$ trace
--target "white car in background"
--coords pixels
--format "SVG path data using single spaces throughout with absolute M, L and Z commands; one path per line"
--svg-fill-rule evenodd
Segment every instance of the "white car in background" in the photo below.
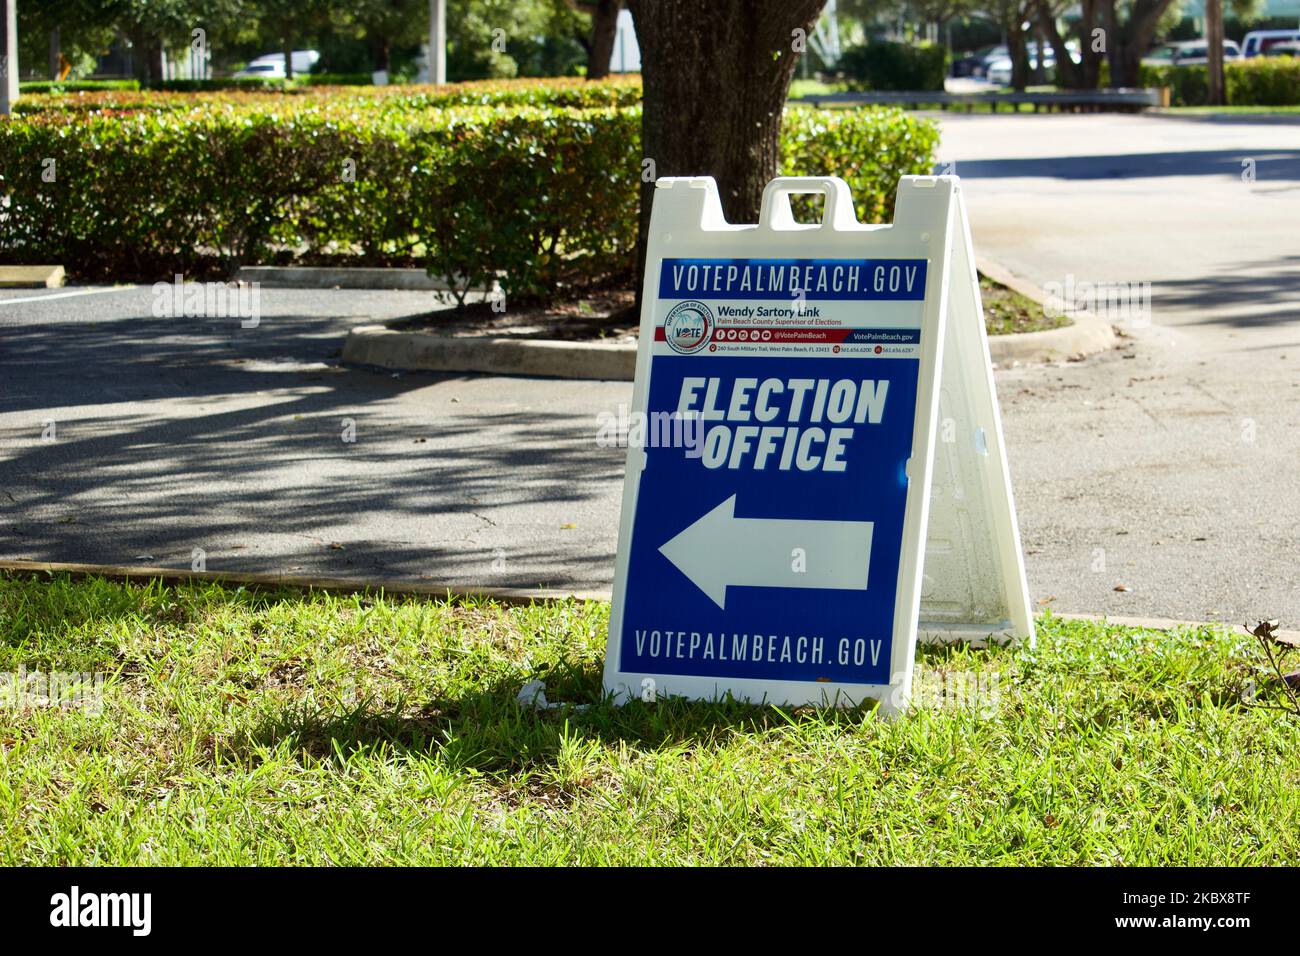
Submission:
M 1265 30 L 1248 32 L 1244 37 L 1241 50 L 1243 57 L 1248 58 L 1266 54 L 1272 46 L 1282 43 L 1300 42 L 1300 30 Z
M 1010 86 L 1012 76 L 1012 62 L 1008 54 L 989 62 L 986 71 L 986 77 L 991 84 L 999 86 Z M 1042 66 L 1044 70 L 1051 70 L 1056 66 L 1055 51 L 1051 46 L 1045 46 L 1042 52 Z M 1032 72 L 1037 62 L 1037 44 L 1032 42 L 1027 45 L 1027 55 L 1032 77 Z M 1072 40 L 1067 42 L 1066 47 L 1074 63 L 1081 61 L 1077 43 Z
M 1166 44 L 1142 58 L 1143 65 L 1162 66 L 1206 65 L 1207 61 L 1208 44 L 1203 40 Z M 1242 59 L 1241 49 L 1234 40 L 1224 40 L 1224 62 Z
M 261 55 L 250 62 L 245 67 L 234 74 L 236 78 L 286 79 L 285 60 L 283 53 Z M 320 58 L 319 52 L 315 50 L 292 51 L 292 64 L 295 75 L 309 73 Z

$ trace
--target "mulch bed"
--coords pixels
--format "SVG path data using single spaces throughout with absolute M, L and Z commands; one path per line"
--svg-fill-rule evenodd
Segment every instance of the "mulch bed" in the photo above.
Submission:
M 502 311 L 494 311 L 490 302 L 475 303 L 458 308 L 433 312 L 407 320 L 391 327 L 437 333 L 454 337 L 487 336 L 533 338 L 573 341 L 636 341 L 640 316 L 634 308 L 635 294 L 630 290 L 600 290 L 563 302 L 519 306 L 510 304 Z

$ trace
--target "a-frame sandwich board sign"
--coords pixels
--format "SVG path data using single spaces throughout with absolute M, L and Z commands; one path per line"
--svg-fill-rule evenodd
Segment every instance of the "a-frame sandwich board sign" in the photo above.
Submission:
M 903 177 L 892 225 L 858 224 L 847 184 L 835 177 L 779 178 L 767 184 L 757 225 L 728 224 L 711 177 L 659 179 L 651 216 L 633 406 L 643 440 L 629 442 L 604 688 L 619 701 L 676 696 L 799 705 L 855 705 L 874 697 L 886 713 L 907 707 L 917 638 L 1033 638 L 1033 626 L 969 233 L 957 177 Z M 791 211 L 790 195 L 821 192 L 825 198 L 821 224 L 797 224 Z

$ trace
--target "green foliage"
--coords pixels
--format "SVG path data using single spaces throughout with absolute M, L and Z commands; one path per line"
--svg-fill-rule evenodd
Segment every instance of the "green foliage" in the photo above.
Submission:
M 174 52 L 190 44 L 192 29 L 203 28 L 209 48 L 223 58 L 238 50 L 248 55 L 311 47 L 324 52 L 324 68 L 338 73 L 378 68 L 387 50 L 390 71 L 397 71 L 396 57 L 409 55 L 428 36 L 428 0 L 196 0 L 23 0 L 19 5 L 20 60 L 26 64 L 46 62 L 49 31 L 59 27 L 64 50 L 75 63 L 92 59 L 117 38 L 128 38 L 135 44 L 137 69 L 145 70 L 149 52 L 159 45 Z M 568 0 L 448 0 L 447 22 L 450 79 L 573 74 L 587 58 L 583 43 L 590 30 L 590 16 Z M 495 30 L 501 31 L 505 49 L 492 48 Z
M 1247 60 L 1225 64 L 1225 96 L 1228 106 L 1277 106 L 1300 105 L 1300 58 L 1282 57 L 1258 57 Z M 1142 87 L 1170 87 L 1170 106 L 1204 106 L 1208 99 L 1208 74 L 1205 65 L 1179 66 L 1156 66 L 1142 65 L 1138 81 Z
M 637 187 L 640 159 L 640 109 L 581 111 L 527 107 L 516 112 L 492 110 L 485 117 L 471 113 L 449 131 L 454 155 L 450 163 L 421 168 L 412 186 L 421 209 L 446 209 L 448 214 L 434 217 L 423 233 L 432 274 L 459 276 L 471 287 L 486 287 L 495 271 L 508 296 L 543 296 L 627 271 L 634 257 L 637 215 Z
M 245 264 L 297 261 L 382 265 L 422 264 L 434 274 L 456 277 L 458 289 L 485 288 L 496 278 L 511 299 L 543 298 L 629 273 L 634 260 L 641 164 L 640 109 L 620 102 L 636 86 L 615 83 L 561 86 L 551 104 L 537 105 L 538 85 L 391 95 L 275 95 L 235 92 L 186 109 L 183 94 L 69 94 L 101 103 L 97 108 L 46 108 L 0 123 L 0 194 L 9 211 L 0 221 L 0 254 L 10 261 L 59 261 L 80 277 L 154 279 Z M 930 170 L 937 133 L 933 125 L 894 109 L 828 113 L 799 109 L 786 113 L 783 169 L 790 174 L 841 174 L 851 183 L 864 221 L 887 219 L 899 175 Z M 52 157 L 58 178 L 46 183 L 40 175 Z M 121 102 L 143 99 L 152 107 L 122 108 Z
M 373 84 L 373 74 L 364 72 L 356 73 L 329 73 L 324 72 L 310 74 L 302 80 L 308 85 L 315 86 L 367 86 Z
M 1225 90 L 1227 102 L 1232 105 L 1278 106 L 1300 105 L 1300 57 L 1257 57 L 1243 62 L 1231 64 L 1225 68 Z
M 150 89 L 166 92 L 194 93 L 199 92 L 217 92 L 231 90 L 277 90 L 284 89 L 293 82 L 283 78 L 257 77 L 237 77 L 205 79 L 173 79 L 156 81 L 150 84 Z
M 1206 103 L 1208 94 L 1207 71 L 1204 66 L 1175 66 L 1167 65 L 1155 66 L 1143 64 L 1139 69 L 1138 84 L 1142 88 L 1165 87 L 1170 88 L 1170 106 L 1202 105 Z
M 854 110 L 788 109 L 784 118 L 780 167 L 781 175 L 836 175 L 846 180 L 851 188 L 860 222 L 890 221 L 897 182 L 902 175 L 931 173 L 939 137 L 937 125 L 892 107 Z
M 101 0 L 24 0 L 17 4 L 19 55 L 19 62 L 25 73 L 33 64 L 44 72 L 48 59 L 50 33 L 57 27 L 60 32 L 61 50 L 75 68 L 87 62 L 93 70 L 94 55 L 107 49 L 118 32 L 114 19 L 125 14 L 125 6 L 113 7 Z
M 369 75 L 365 85 L 341 82 L 361 78 L 324 74 L 298 76 L 291 82 L 253 78 L 221 88 L 207 88 L 208 81 L 176 81 L 175 89 L 135 91 L 129 87 L 100 93 L 92 92 L 62 97 L 28 96 L 15 103 L 15 110 L 26 114 L 66 109 L 87 112 L 99 110 L 181 110 L 218 109 L 235 106 L 281 111 L 307 109 L 324 104 L 351 105 L 356 109 L 415 110 L 461 106 L 562 106 L 576 108 L 596 108 L 640 105 L 641 87 L 639 76 L 613 77 L 596 84 L 570 78 L 483 81 L 445 85 L 369 86 Z M 348 89 L 328 88 L 331 80 L 336 80 Z
M 447 72 L 450 80 L 517 77 L 540 73 L 571 74 L 579 63 L 585 63 L 585 54 L 579 41 L 590 29 L 590 16 L 578 12 L 562 0 L 449 0 L 447 13 L 448 35 Z
M 331 10 L 331 29 L 325 32 L 332 35 L 337 29 L 337 20 L 350 17 L 360 34 L 373 47 L 377 42 L 417 44 L 428 37 L 428 0 L 351 0 Z
M 132 79 L 117 79 L 115 80 L 83 80 L 51 81 L 46 80 L 24 81 L 20 84 L 20 95 L 48 94 L 59 95 L 65 93 L 115 91 L 138 91 L 140 87 L 139 81 Z
M 872 41 L 864 45 L 850 48 L 843 53 L 838 64 L 850 89 L 861 91 L 935 91 L 943 89 L 948 68 L 949 54 L 946 47 L 938 45 L 915 45 L 882 41 Z

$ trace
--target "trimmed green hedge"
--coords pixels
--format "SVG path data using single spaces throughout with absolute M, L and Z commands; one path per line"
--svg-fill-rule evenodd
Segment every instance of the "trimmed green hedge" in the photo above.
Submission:
M 942 91 L 949 64 L 949 53 L 946 47 L 938 45 L 916 45 L 883 41 L 871 41 L 864 45 L 850 48 L 842 54 L 837 67 L 843 72 L 847 87 L 856 91 Z
M 165 92 L 192 93 L 217 93 L 227 91 L 274 91 L 292 87 L 295 82 L 282 77 L 263 77 L 259 76 L 239 77 L 232 76 L 218 79 L 175 79 L 154 81 L 149 86 L 149 90 Z
M 846 180 L 852 191 L 858 220 L 867 223 L 890 222 L 899 177 L 932 174 L 939 137 L 938 125 L 894 108 L 846 110 L 818 110 L 790 107 L 784 115 L 779 173 L 783 175 L 836 175 Z
M 373 85 L 373 73 L 326 73 L 310 73 L 301 81 L 310 86 L 366 86 Z
M 1258 57 L 1238 63 L 1229 64 L 1225 68 L 1225 95 L 1228 103 L 1234 105 L 1277 106 L 1288 105 L 1300 105 L 1300 58 L 1288 57 Z
M 462 288 L 483 288 L 496 275 L 511 298 L 545 297 L 628 273 L 633 265 L 641 167 L 640 108 L 463 107 L 435 110 L 359 108 L 344 99 L 286 111 L 228 105 L 225 109 L 48 112 L 0 121 L 0 201 L 8 206 L 0 221 L 0 256 L 11 262 L 61 262 L 77 277 L 159 279 L 178 272 L 201 274 L 242 264 L 302 262 L 424 266 L 434 274 L 456 276 Z M 864 220 L 888 219 L 899 175 L 930 171 L 937 132 L 933 124 L 896 110 L 825 112 L 794 108 L 786 113 L 782 169 L 789 174 L 840 174 L 849 181 Z M 47 159 L 55 159 L 55 182 L 42 180 Z
M 1230 106 L 1273 106 L 1300 105 L 1300 58 L 1284 57 L 1257 57 L 1248 60 L 1225 63 L 1225 99 Z M 1140 68 L 1139 84 L 1144 87 L 1169 87 L 1171 106 L 1204 106 L 1208 99 L 1208 74 L 1205 65 L 1179 66 L 1156 66 L 1144 65 Z
M 543 106 L 585 108 L 636 106 L 641 102 L 641 79 L 635 75 L 594 82 L 573 78 L 494 80 L 444 85 L 393 85 L 381 87 L 370 85 L 321 85 L 313 79 L 288 84 L 283 80 L 250 79 L 220 90 L 189 86 L 209 81 L 174 81 L 174 88 L 142 90 L 128 88 L 55 96 L 34 95 L 18 99 L 15 112 L 38 113 L 54 110 L 91 112 L 98 110 L 188 110 L 200 107 L 212 108 L 241 107 L 286 110 L 309 110 L 351 101 L 358 109 L 417 110 L 463 106 Z
M 1152 66 L 1143 64 L 1139 69 L 1138 84 L 1142 88 L 1161 87 L 1168 87 L 1170 91 L 1170 106 L 1204 105 L 1207 100 L 1208 91 L 1207 71 L 1204 66 L 1184 66 L 1178 67 L 1170 65 Z
M 138 91 L 140 87 L 139 81 L 132 79 L 118 79 L 116 80 L 77 80 L 55 81 L 44 80 L 24 81 L 20 83 L 20 95 L 43 94 L 56 94 L 75 92 L 124 91 Z

